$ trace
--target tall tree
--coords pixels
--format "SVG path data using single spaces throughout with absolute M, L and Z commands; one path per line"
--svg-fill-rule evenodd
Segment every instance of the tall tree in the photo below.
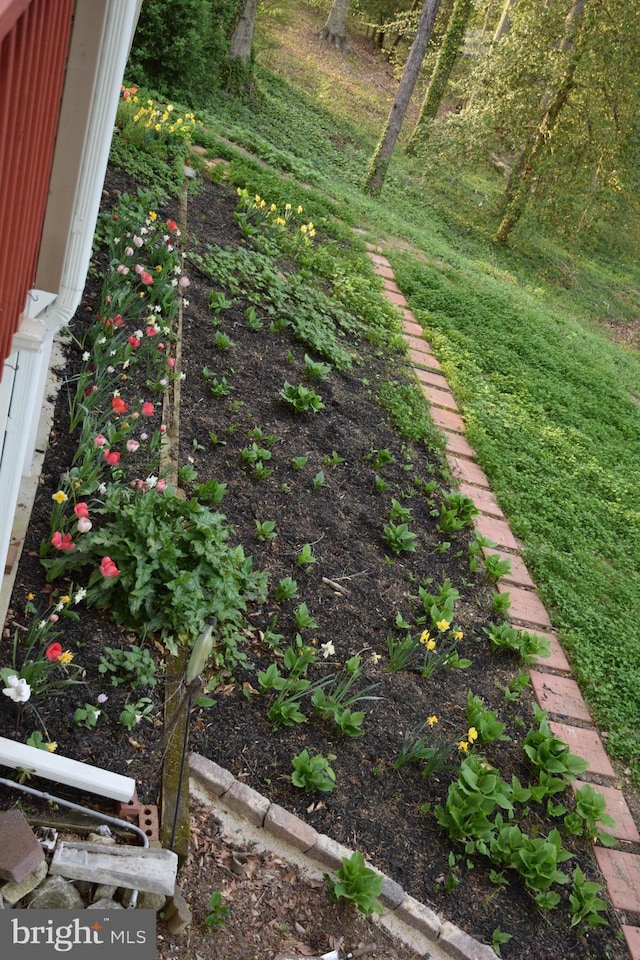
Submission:
M 430 79 L 418 119 L 407 145 L 407 152 L 416 153 L 429 137 L 431 125 L 443 100 L 452 70 L 461 53 L 469 20 L 473 10 L 474 0 L 456 0 L 450 16 L 446 32 L 440 47 L 433 73 Z
M 501 16 L 493 37 L 493 43 L 496 43 L 509 31 L 511 23 L 511 12 L 518 0 L 505 0 Z
M 391 158 L 419 72 L 433 28 L 441 0 L 426 0 L 420 16 L 417 32 L 406 63 L 397 93 L 391 108 L 384 134 L 373 156 L 365 183 L 365 191 L 373 195 L 379 195 L 381 190 Z
M 574 0 L 566 21 L 565 33 L 560 43 L 560 51 L 566 58 L 564 69 L 555 90 L 546 89 L 542 102 L 544 111 L 529 141 L 524 147 L 510 173 L 507 188 L 507 207 L 495 236 L 495 241 L 504 243 L 522 215 L 535 184 L 535 174 L 538 157 L 548 145 L 574 85 L 576 70 L 585 48 L 585 31 L 581 29 L 585 0 Z
M 331 43 L 341 50 L 346 51 L 350 50 L 346 35 L 346 23 L 349 4 L 349 0 L 334 0 L 326 22 L 319 32 L 319 37 Z
M 251 57 L 257 4 L 257 0 L 245 0 L 243 9 L 237 21 L 231 38 L 229 50 L 229 58 L 236 58 L 242 63 L 243 67 L 247 66 Z

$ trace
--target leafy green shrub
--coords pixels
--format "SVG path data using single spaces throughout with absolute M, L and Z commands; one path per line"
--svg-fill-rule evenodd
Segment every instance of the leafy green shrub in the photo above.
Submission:
M 383 909 L 378 899 L 382 889 L 383 877 L 367 866 L 363 856 L 359 851 L 354 851 L 350 858 L 343 858 L 341 867 L 336 874 L 336 881 L 329 881 L 330 891 L 335 900 L 343 898 L 355 904 L 360 911 L 367 915 L 374 913 L 382 913 Z
M 266 594 L 266 574 L 253 572 L 251 558 L 245 556 L 242 546 L 231 546 L 229 542 L 232 531 L 223 514 L 215 513 L 194 499 L 185 501 L 170 493 L 159 494 L 154 490 L 141 494 L 126 487 L 110 486 L 102 508 L 94 510 L 105 518 L 105 525 L 84 535 L 74 550 L 52 560 L 43 561 L 51 579 L 85 570 L 90 571 L 86 604 L 110 608 L 116 622 L 145 634 L 157 632 L 172 651 L 180 644 L 194 642 L 208 617 L 215 616 L 218 622 L 217 632 L 224 645 L 219 656 L 231 663 L 243 658 L 236 644 L 248 601 L 262 601 Z M 104 565 L 107 558 L 114 566 Z
M 576 755 L 572 754 L 567 744 L 553 734 L 550 728 L 546 713 L 534 704 L 534 714 L 539 727 L 530 729 L 523 742 L 523 749 L 529 761 L 534 768 L 560 778 L 573 779 L 588 768 L 588 763 Z
M 330 765 L 329 761 L 336 758 L 331 754 L 325 757 L 321 754 L 311 756 L 306 748 L 291 760 L 294 771 L 291 777 L 291 781 L 293 785 L 308 792 L 316 790 L 323 792 L 328 792 L 335 788 L 335 773 Z
M 157 682 L 155 675 L 156 667 L 155 662 L 148 649 L 134 645 L 127 649 L 117 649 L 109 647 L 105 647 L 99 661 L 98 672 L 109 676 L 113 687 L 126 683 L 133 689 L 139 686 L 156 686 Z
M 293 385 L 286 381 L 280 393 L 281 398 L 298 413 L 317 412 L 324 407 L 321 397 L 311 389 L 301 385 Z

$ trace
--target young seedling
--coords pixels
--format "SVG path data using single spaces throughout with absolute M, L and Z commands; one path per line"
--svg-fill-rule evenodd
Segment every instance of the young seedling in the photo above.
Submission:
M 293 385 L 286 381 L 279 395 L 284 401 L 288 405 L 297 413 L 302 413 L 317 412 L 324 407 L 321 396 L 303 385 Z
M 305 543 L 303 546 L 296 559 L 296 564 L 306 570 L 310 568 L 316 561 L 316 559 L 313 555 L 312 551 L 312 547 L 309 543 Z
M 325 363 L 313 361 L 306 353 L 304 359 L 306 376 L 310 380 L 320 380 L 325 378 L 331 371 L 331 366 Z
M 275 521 L 269 520 L 261 521 L 257 519 L 255 520 L 256 530 L 256 538 L 261 541 L 271 540 L 277 538 L 276 525 Z

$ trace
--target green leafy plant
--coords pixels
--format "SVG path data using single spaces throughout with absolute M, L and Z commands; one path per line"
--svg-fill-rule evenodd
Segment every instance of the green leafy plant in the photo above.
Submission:
M 503 691 L 505 702 L 507 704 L 518 701 L 523 690 L 527 688 L 531 681 L 530 674 L 525 670 L 520 669 L 515 677 L 508 684 L 502 685 L 498 684 L 499 689 Z
M 564 827 L 572 834 L 578 836 L 583 835 L 592 841 L 598 841 L 605 846 L 615 846 L 617 841 L 612 835 L 600 830 L 600 825 L 611 827 L 615 827 L 615 820 L 606 813 L 606 801 L 604 796 L 588 783 L 575 792 L 575 801 L 573 810 L 564 816 Z
M 490 854 L 493 861 L 516 871 L 530 889 L 538 894 L 548 890 L 552 884 L 567 884 L 568 876 L 558 869 L 559 864 L 571 858 L 572 854 L 563 848 L 560 833 L 554 828 L 547 837 L 529 838 L 517 825 L 505 825 L 500 827 L 491 839 L 489 845 Z M 554 892 L 551 897 L 536 897 L 539 906 L 549 908 L 556 905 L 560 899 Z
M 144 719 L 151 724 L 154 705 L 150 698 L 146 697 L 142 697 L 134 703 L 126 702 L 119 716 L 119 722 L 130 731 L 139 723 Z
M 501 946 L 512 940 L 512 935 L 501 930 L 499 926 L 492 931 L 492 947 L 497 956 L 501 958 Z
M 145 686 L 156 687 L 157 681 L 155 676 L 156 668 L 155 661 L 146 647 L 133 645 L 124 649 L 105 647 L 99 661 L 98 672 L 109 677 L 112 686 L 127 684 L 133 689 L 139 686 Z
M 407 523 L 396 524 L 391 522 L 383 526 L 384 539 L 391 552 L 397 555 L 403 552 L 414 552 L 416 548 L 417 535 L 410 531 Z
M 229 348 L 234 345 L 229 335 L 221 331 L 216 331 L 214 339 L 214 344 L 217 350 L 225 350 Z
M 458 741 L 435 732 L 438 719 L 435 715 L 430 717 L 418 727 L 405 731 L 399 753 L 394 765 L 394 769 L 398 769 L 409 763 L 421 763 L 423 776 L 427 777 L 442 770 L 453 769 L 455 765 L 452 760 L 458 749 Z M 428 741 L 424 735 L 427 731 L 430 735 Z
M 341 674 L 337 677 L 328 677 L 325 684 L 314 692 L 311 699 L 314 711 L 324 719 L 330 719 L 342 734 L 352 737 L 360 736 L 365 715 L 363 711 L 355 711 L 351 709 L 356 703 L 380 699 L 371 693 L 380 685 L 375 683 L 360 689 L 354 689 L 362 674 L 361 657 L 357 655 L 348 659 Z
M 198 500 L 206 504 L 216 505 L 220 503 L 227 491 L 228 487 L 226 483 L 217 482 L 214 478 L 201 483 L 193 484 L 194 493 Z
M 230 912 L 229 908 L 224 903 L 222 893 L 218 891 L 214 891 L 210 894 L 209 903 L 209 909 L 204 921 L 206 927 L 210 930 L 213 928 L 219 928 L 223 926 Z
M 329 467 L 336 466 L 345 462 L 344 458 L 340 457 L 340 455 L 334 450 L 331 455 L 325 455 L 323 458 L 323 465 Z
M 307 353 L 304 356 L 305 371 L 306 375 L 309 380 L 323 380 L 331 371 L 331 365 L 317 361 L 313 361 Z
M 402 506 L 398 500 L 392 497 L 392 506 L 388 513 L 388 519 L 391 521 L 398 521 L 406 523 L 410 523 L 413 519 L 413 515 L 411 510 Z
M 76 725 L 90 729 L 95 727 L 102 712 L 101 707 L 87 703 L 82 707 L 76 708 L 73 714 L 73 721 Z
M 325 485 L 325 474 L 321 469 L 315 476 L 312 481 L 312 485 L 313 489 L 319 489 Z
M 311 568 L 316 563 L 316 559 L 313 555 L 312 547 L 310 543 L 305 543 L 299 552 L 296 558 L 296 564 L 305 570 Z
M 286 381 L 279 395 L 284 401 L 288 405 L 297 413 L 317 412 L 324 408 L 322 398 L 313 390 L 302 385 L 293 385 Z
M 468 691 L 466 713 L 468 723 L 478 731 L 480 741 L 487 743 L 497 740 L 509 740 L 504 734 L 505 724 L 498 720 L 495 712 L 486 709 L 481 698 Z
M 511 573 L 511 562 L 508 558 L 504 558 L 497 554 L 485 554 L 484 558 L 485 576 L 491 582 L 496 582 L 502 577 Z
M 573 754 L 565 743 L 553 734 L 550 728 L 546 713 L 534 703 L 534 712 L 537 728 L 532 727 L 527 734 L 523 742 L 523 748 L 526 756 L 533 767 L 540 772 L 545 772 L 559 778 L 573 779 L 586 770 L 588 766 L 587 762 Z
M 292 459 L 292 465 L 295 470 L 302 470 L 308 461 L 308 456 L 299 456 Z
M 275 597 L 278 602 L 281 602 L 292 599 L 298 594 L 298 584 L 292 577 L 284 577 L 279 582 L 275 591 Z
M 303 602 L 299 606 L 294 612 L 295 625 L 297 630 L 305 629 L 316 630 L 318 626 L 317 622 L 309 612 L 307 604 Z
M 208 617 L 217 617 L 215 658 L 230 665 L 243 659 L 237 640 L 247 602 L 265 599 L 267 580 L 266 574 L 254 572 L 251 559 L 246 557 L 241 546 L 233 546 L 229 543 L 232 531 L 221 514 L 214 513 L 195 499 L 186 500 L 151 489 L 141 494 L 121 485 L 111 485 L 101 506 L 95 510 L 102 515 L 104 525 L 85 534 L 76 549 L 45 563 L 50 579 L 87 569 L 90 575 L 85 603 L 103 608 L 108 606 L 117 622 L 148 633 L 156 632 L 171 650 L 176 651 L 179 644 L 194 642 Z
M 335 759 L 335 755 L 329 753 L 326 757 L 321 754 L 311 755 L 305 747 L 292 761 L 293 773 L 290 779 L 293 785 L 308 792 L 318 791 L 323 792 L 329 792 L 335 788 L 336 775 L 329 762 Z
M 586 929 L 607 924 L 607 919 L 601 915 L 607 911 L 607 905 L 598 895 L 603 889 L 602 885 L 592 881 L 587 881 L 581 868 L 577 865 L 572 874 L 572 888 L 569 898 L 572 920 L 571 926 L 580 926 Z
M 501 592 L 495 591 L 492 596 L 492 616 L 503 618 L 506 617 L 511 606 L 510 596 L 508 592 Z
M 439 532 L 447 534 L 456 532 L 471 525 L 479 512 L 472 499 L 466 494 L 455 490 L 442 493 L 443 500 L 437 522 L 437 528 Z
M 331 894 L 335 899 L 344 899 L 355 904 L 359 911 L 366 915 L 383 912 L 383 908 L 378 899 L 382 890 L 383 877 L 367 866 L 362 853 L 356 850 L 349 858 L 343 858 L 341 867 L 336 873 L 336 881 L 328 881 Z
M 503 651 L 505 650 L 515 652 L 527 663 L 538 657 L 545 657 L 550 655 L 549 642 L 547 638 L 516 629 L 507 624 L 503 623 L 498 625 L 492 624 L 487 628 L 483 628 L 490 641 L 491 646 L 493 650 Z
M 261 521 L 257 519 L 255 520 L 256 532 L 256 538 L 262 541 L 271 540 L 277 538 L 276 523 L 277 522 L 270 520 Z

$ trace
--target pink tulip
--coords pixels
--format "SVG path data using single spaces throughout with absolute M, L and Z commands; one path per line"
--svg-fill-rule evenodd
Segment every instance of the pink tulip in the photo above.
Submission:
M 142 404 L 141 411 L 144 416 L 153 416 L 155 411 L 154 404 L 148 401 Z
M 77 528 L 78 532 L 83 534 L 88 532 L 92 527 L 92 521 L 86 517 L 80 517 L 78 521 Z
M 84 502 L 80 502 L 75 505 L 74 510 L 75 515 L 79 518 L 87 518 L 89 514 L 88 505 Z
M 128 439 L 126 446 L 129 453 L 134 453 L 138 450 L 140 445 L 139 441 L 132 439 Z
M 103 447 L 107 442 L 106 436 L 99 434 L 94 437 L 94 441 L 95 445 L 99 447 Z
M 100 563 L 100 573 L 106 578 L 113 578 L 119 575 L 120 572 L 115 563 L 109 556 L 105 556 Z

